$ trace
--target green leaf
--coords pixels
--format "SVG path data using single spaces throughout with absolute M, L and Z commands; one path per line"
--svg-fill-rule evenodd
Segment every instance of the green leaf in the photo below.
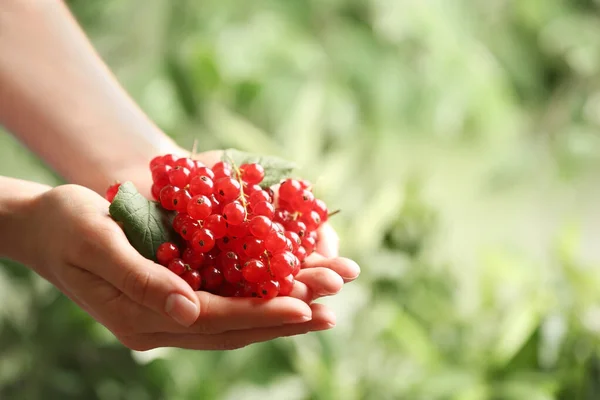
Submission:
M 166 211 L 157 203 L 149 200 L 139 193 L 133 183 L 129 182 L 125 182 L 120 187 L 118 192 L 109 208 L 110 214 L 114 220 L 122 223 L 123 229 L 129 241 L 136 250 L 143 256 L 151 260 L 155 260 L 156 251 L 160 244 L 169 241 L 176 241 L 177 237 L 171 226 L 171 222 L 173 213 Z
M 228 149 L 223 152 L 222 161 L 232 163 L 238 167 L 243 164 L 250 163 L 258 163 L 265 169 L 265 176 L 260 185 L 261 187 L 266 188 L 279 183 L 283 179 L 290 177 L 295 168 L 297 167 L 295 163 L 283 159 L 275 156 L 258 155 L 241 151 L 234 149 Z

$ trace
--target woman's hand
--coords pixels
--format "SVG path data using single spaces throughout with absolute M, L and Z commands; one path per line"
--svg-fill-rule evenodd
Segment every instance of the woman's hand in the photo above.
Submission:
M 306 283 L 295 288 L 295 295 L 304 301 L 291 297 L 281 297 L 269 300 L 237 298 L 225 298 L 204 292 L 195 292 L 180 278 L 167 269 L 144 258 L 131 246 L 123 232 L 108 214 L 109 203 L 91 190 L 75 185 L 66 185 L 50 190 L 33 199 L 22 211 L 20 234 L 25 245 L 27 263 L 112 332 L 127 347 L 137 350 L 146 350 L 158 347 L 177 347 L 193 349 L 234 349 L 253 343 L 330 328 L 335 324 L 335 316 L 323 305 L 307 303 L 319 294 L 337 291 L 340 278 L 333 270 L 345 270 L 344 263 L 338 260 L 311 259 L 311 268 L 299 274 L 299 280 Z

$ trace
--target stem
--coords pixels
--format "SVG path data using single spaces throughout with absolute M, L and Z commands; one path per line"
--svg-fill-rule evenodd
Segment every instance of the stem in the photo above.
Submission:
M 226 154 L 225 153 L 226 158 L 227 158 L 229 163 L 230 163 L 235 174 L 236 179 L 240 185 L 240 195 L 239 199 L 240 199 L 246 213 L 245 221 L 247 220 L 248 216 L 247 202 L 246 202 L 244 190 L 244 184 L 242 179 L 241 176 L 242 175 L 240 170 L 237 166 L 233 159 Z
M 328 218 L 337 215 L 335 214 L 339 214 L 341 211 L 341 209 L 339 209 L 334 211 L 333 211 L 328 214 Z

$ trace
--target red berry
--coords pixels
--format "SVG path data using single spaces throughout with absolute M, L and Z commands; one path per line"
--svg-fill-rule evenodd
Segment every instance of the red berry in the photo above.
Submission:
M 251 234 L 260 239 L 265 239 L 269 234 L 271 232 L 273 223 L 270 219 L 264 216 L 255 216 L 249 223 L 249 230 Z
M 216 263 L 219 268 L 222 269 L 226 268 L 229 264 L 229 266 L 234 265 L 239 263 L 239 258 L 238 254 L 233 251 L 228 250 L 220 252 L 216 260 Z
M 196 231 L 200 230 L 200 226 L 198 222 L 194 220 L 190 220 L 192 221 L 188 221 L 184 222 L 181 228 L 180 233 L 183 238 L 187 241 L 191 240 Z
M 223 177 L 217 180 L 216 180 L 214 189 L 217 200 L 224 203 L 228 203 L 236 199 L 240 196 L 240 185 L 238 181 L 230 177 Z
M 202 283 L 202 279 L 200 274 L 199 272 L 194 270 L 184 272 L 181 276 L 190 286 L 194 291 L 198 291 L 200 288 Z
M 193 218 L 197 220 L 203 220 L 210 216 L 212 211 L 212 204 L 210 200 L 207 196 L 201 195 L 196 195 L 188 202 L 187 207 L 187 211 L 189 215 Z
M 226 205 L 223 209 L 223 216 L 229 225 L 239 225 L 243 223 L 246 217 L 246 211 L 243 205 L 240 202 L 236 201 Z
M 317 212 L 319 214 L 321 223 L 326 222 L 328 218 L 328 209 L 324 201 L 320 199 L 315 199 L 314 203 L 313 204 L 313 210 Z
M 301 244 L 301 240 L 299 236 L 294 232 L 290 231 L 286 231 L 284 234 L 286 238 L 290 240 L 292 244 L 292 252 L 294 252 L 299 248 Z
M 203 227 L 211 231 L 216 239 L 220 239 L 224 237 L 227 233 L 227 224 L 225 220 L 222 216 L 217 214 L 213 214 L 208 217 L 204 220 Z
M 261 186 L 259 185 L 254 184 L 254 185 L 244 182 L 243 186 L 244 192 L 244 194 L 248 197 L 249 197 L 254 193 L 263 190 Z
M 243 222 L 242 224 L 236 225 L 227 224 L 227 235 L 233 238 L 242 238 L 246 237 L 249 233 L 249 226 L 248 222 Z
M 218 240 L 217 241 L 217 245 L 218 249 L 224 252 L 231 251 L 232 249 L 232 243 L 234 239 L 228 236 L 225 236 Z
M 312 210 L 309 212 L 304 212 L 300 219 L 306 226 L 308 230 L 312 231 L 318 229 L 321 224 L 321 218 L 317 211 Z
M 175 210 L 173 203 L 174 197 L 176 193 L 180 191 L 180 189 L 175 187 L 171 185 L 167 185 L 161 190 L 160 195 L 160 202 L 163 208 L 170 210 Z
M 285 249 L 286 245 L 286 238 L 281 232 L 272 231 L 265 240 L 265 249 L 274 254 L 279 252 Z
M 162 163 L 166 165 L 168 165 L 172 167 L 176 164 L 174 163 L 180 158 L 177 156 L 172 154 L 168 154 L 162 157 Z
M 190 246 L 183 251 L 182 259 L 185 264 L 188 264 L 191 269 L 196 270 L 200 269 L 200 268 L 203 263 L 205 259 L 205 254 L 197 252 L 195 252 Z
M 298 259 L 290 252 L 285 251 L 274 255 L 271 259 L 270 268 L 272 274 L 277 278 L 282 278 L 292 273 L 297 264 L 299 264 Z
M 153 183 L 158 184 L 156 185 L 164 186 L 170 183 L 169 180 L 169 174 L 173 167 L 166 165 L 162 164 L 154 167 L 151 171 Z
M 259 283 L 269 279 L 269 272 L 266 266 L 260 261 L 255 259 L 252 259 L 245 263 L 242 269 L 243 276 L 246 281 L 252 283 Z
M 241 297 L 251 298 L 252 297 L 257 297 L 259 296 L 258 292 L 259 288 L 258 284 L 254 283 L 246 282 L 243 288 Z
M 280 201 L 289 202 L 293 200 L 298 194 L 302 189 L 300 184 L 297 180 L 291 179 L 287 179 L 279 186 L 279 195 Z
M 223 266 L 222 272 L 224 277 L 226 281 L 232 284 L 236 284 L 243 280 L 242 268 L 238 260 L 233 263 L 227 264 Z
M 176 166 L 168 173 L 169 181 L 172 185 L 176 187 L 183 188 L 189 183 L 190 175 L 190 170 L 185 167 L 180 166 Z
M 284 228 L 285 226 L 286 230 L 291 231 L 297 233 L 300 238 L 304 237 L 306 233 L 307 229 L 305 224 L 303 222 L 296 220 L 292 220 L 294 221 L 289 221 L 285 223 L 284 224 Z
M 174 194 L 172 204 L 175 210 L 181 213 L 181 212 L 185 213 L 187 209 L 187 206 L 190 200 L 191 200 L 191 196 L 187 190 L 180 190 Z
M 249 258 L 257 258 L 265 252 L 264 242 L 261 240 L 251 236 L 248 236 L 243 239 L 242 246 L 245 255 Z
M 264 216 L 270 219 L 272 219 L 274 215 L 275 211 L 274 207 L 271 203 L 264 201 L 263 201 L 254 205 L 252 209 L 254 215 L 260 216 L 258 215 Z
M 224 297 L 235 297 L 235 295 L 238 289 L 238 286 L 230 283 L 228 282 L 224 282 L 224 283 L 219 289 L 217 292 L 218 295 Z
M 215 176 L 214 172 L 209 168 L 205 166 L 201 167 L 197 167 L 195 171 L 194 170 L 193 175 L 198 176 L 205 176 L 211 179 L 212 180 L 214 180 Z
M 200 272 L 202 279 L 204 287 L 207 291 L 213 292 L 219 289 L 222 284 L 224 279 L 221 271 L 213 266 L 209 266 L 202 268 Z
M 232 170 L 231 166 L 227 163 L 223 162 L 217 162 L 212 168 L 213 173 L 214 171 L 215 178 L 217 178 L 230 177 L 232 174 Z
M 279 293 L 279 282 L 272 280 L 268 280 L 263 282 L 259 285 L 259 297 L 266 299 L 270 299 L 276 297 Z
M 179 166 L 187 168 L 189 171 L 193 171 L 195 168 L 195 163 L 192 159 L 183 157 L 175 161 L 175 167 Z
M 250 184 L 258 184 L 263 180 L 265 173 L 264 168 L 260 164 L 254 163 L 252 164 L 244 164 L 240 166 L 240 170 L 242 174 L 242 179 L 246 182 Z
M 151 192 L 152 196 L 156 201 L 160 201 L 160 191 L 162 190 L 163 186 L 158 185 L 155 183 L 154 183 L 151 188 Z
M 214 191 L 214 184 L 211 178 L 207 176 L 202 176 L 196 175 L 191 179 L 189 184 L 190 186 L 190 191 L 193 196 L 198 195 L 211 196 Z
M 301 246 L 299 246 L 294 252 L 294 254 L 297 258 L 299 262 L 300 263 L 304 262 L 307 256 L 307 252 L 305 248 Z
M 202 253 L 207 253 L 213 248 L 215 244 L 215 240 L 212 232 L 204 228 L 202 228 L 195 232 L 192 238 L 192 246 L 194 251 Z
M 168 269 L 175 273 L 178 276 L 183 274 L 186 270 L 186 266 L 183 260 L 179 258 L 174 258 L 176 259 L 171 260 L 168 265 Z
M 291 293 L 293 289 L 294 283 L 294 276 L 290 274 L 290 275 L 287 276 L 278 280 L 280 286 L 279 289 L 279 296 L 289 296 Z
M 296 211 L 305 212 L 311 211 L 313 207 L 315 199 L 313 193 L 305 189 L 300 192 L 292 199 L 291 204 Z
M 164 156 L 160 155 L 155 157 L 150 161 L 149 166 L 151 171 L 155 166 L 157 166 L 163 164 L 164 164 L 163 157 Z
M 312 254 L 315 248 L 316 244 L 316 240 L 311 236 L 305 236 L 301 241 L 301 246 L 305 248 L 307 255 L 308 255 Z
M 193 221 L 195 220 L 188 215 L 184 213 L 177 213 L 173 219 L 172 224 L 173 229 L 178 233 L 180 232 L 181 228 L 185 222 L 189 221 Z
M 160 245 L 157 250 L 156 254 L 156 258 L 159 263 L 164 266 L 168 265 L 170 261 L 181 256 L 178 247 L 174 244 L 170 242 L 165 242 Z
M 121 183 L 117 183 L 112 185 L 107 189 L 105 197 L 111 204 L 113 202 L 114 198 L 117 194 L 120 186 L 121 186 Z
M 250 195 L 248 202 L 251 207 L 263 201 L 269 202 L 269 204 L 272 200 L 272 199 L 269 194 L 265 191 L 264 190 L 260 190 L 255 192 Z
M 194 167 L 193 169 L 194 171 L 200 169 L 200 168 L 204 168 L 207 166 L 204 163 L 198 160 L 194 160 Z
M 282 224 L 278 222 L 274 222 L 273 225 L 273 230 L 278 231 L 276 232 L 284 233 L 285 231 L 285 230 Z
M 312 187 L 311 183 L 307 180 L 299 180 L 300 185 L 302 189 L 312 190 L 311 189 Z

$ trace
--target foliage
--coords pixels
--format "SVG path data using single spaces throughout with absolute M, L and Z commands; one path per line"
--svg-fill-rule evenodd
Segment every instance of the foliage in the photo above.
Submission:
M 358 260 L 364 273 L 337 297 L 324 300 L 338 313 L 338 326 L 332 331 L 252 346 L 235 352 L 194 352 L 163 350 L 140 354 L 127 352 L 103 329 L 48 285 L 8 261 L 0 272 L 0 398 L 121 399 L 187 398 L 194 399 L 426 399 L 430 400 L 591 399 L 600 397 L 599 314 L 600 295 L 598 189 L 600 158 L 600 3 L 594 0 L 466 1 L 419 0 L 309 0 L 101 1 L 69 1 L 102 56 L 143 109 L 179 143 L 189 148 L 196 139 L 200 149 L 235 147 L 251 152 L 277 155 L 297 162 L 304 176 L 315 181 L 319 197 L 344 211 L 332 220 L 342 236 L 343 254 Z M 59 180 L 7 135 L 0 137 L 0 173 L 57 184 Z

